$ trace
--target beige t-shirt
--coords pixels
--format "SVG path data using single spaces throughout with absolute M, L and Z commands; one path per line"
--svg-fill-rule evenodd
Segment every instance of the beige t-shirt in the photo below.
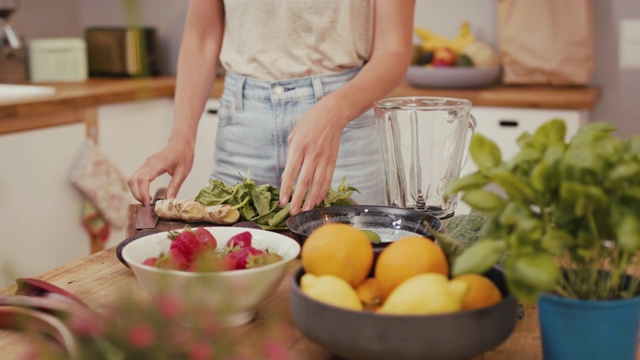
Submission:
M 225 32 L 220 56 L 220 60 L 225 69 L 253 78 L 270 81 L 307 76 L 341 72 L 361 65 L 370 57 L 372 49 L 374 6 L 374 0 L 225 0 Z

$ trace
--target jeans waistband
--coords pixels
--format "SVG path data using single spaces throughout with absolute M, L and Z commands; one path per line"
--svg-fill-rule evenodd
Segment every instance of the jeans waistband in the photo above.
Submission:
M 227 72 L 225 79 L 225 87 L 224 91 L 226 96 L 233 96 L 237 111 L 242 111 L 242 100 L 246 99 L 276 103 L 299 100 L 303 99 L 314 98 L 318 101 L 325 95 L 336 90 L 357 75 L 361 68 L 360 66 L 341 73 L 304 77 L 272 81 L 264 81 L 246 77 L 234 72 Z

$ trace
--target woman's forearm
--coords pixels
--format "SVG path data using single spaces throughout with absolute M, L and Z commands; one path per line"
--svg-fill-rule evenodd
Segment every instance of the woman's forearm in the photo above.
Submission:
M 384 97 L 398 86 L 404 79 L 411 60 L 413 48 L 412 40 L 413 32 L 414 0 L 377 0 L 376 7 L 373 50 L 369 61 L 354 79 L 338 90 L 322 100 L 329 103 L 339 121 L 346 123 L 355 118 L 371 107 L 372 103 Z
M 178 59 L 176 91 L 175 98 L 174 121 L 168 143 L 179 142 L 194 146 L 198 123 L 206 102 L 210 95 L 217 71 L 218 60 L 221 47 L 224 28 L 224 9 L 222 0 L 194 0 L 189 3 L 188 11 Z

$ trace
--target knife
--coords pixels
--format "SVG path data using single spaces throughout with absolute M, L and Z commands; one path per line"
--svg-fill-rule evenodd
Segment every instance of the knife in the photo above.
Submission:
M 150 206 L 144 206 L 138 209 L 135 226 L 136 230 L 147 229 L 155 228 L 158 220 L 158 217 L 154 210 L 155 204 L 158 200 L 162 200 L 166 199 L 166 195 L 167 187 L 160 187 L 156 192 L 153 198 Z

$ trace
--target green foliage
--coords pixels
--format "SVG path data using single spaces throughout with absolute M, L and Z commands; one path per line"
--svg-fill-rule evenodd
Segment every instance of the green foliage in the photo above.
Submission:
M 239 210 L 241 217 L 241 221 L 253 221 L 263 229 L 268 230 L 287 230 L 286 221 L 289 217 L 289 203 L 283 208 L 279 206 L 280 189 L 267 184 L 257 185 L 253 179 L 242 177 L 242 181 L 234 185 L 228 185 L 219 180 L 209 179 L 209 185 L 202 189 L 195 198 L 196 201 L 208 206 L 223 204 L 228 204 Z M 325 207 L 351 204 L 350 198 L 355 188 L 349 186 L 343 179 L 337 190 L 330 189 L 319 207 Z
M 632 281 L 632 289 L 622 285 L 629 267 L 635 263 L 640 247 L 640 135 L 622 141 L 610 134 L 616 129 L 610 124 L 598 122 L 583 126 L 569 141 L 565 143 L 566 125 L 562 119 L 553 119 L 544 124 L 533 134 L 525 132 L 517 140 L 520 151 L 511 159 L 504 161 L 497 146 L 489 139 L 477 133 L 470 143 L 470 154 L 480 170 L 451 183 L 445 192 L 449 195 L 462 191 L 462 199 L 475 209 L 493 216 L 483 229 L 481 240 L 467 249 L 454 260 L 453 273 L 473 272 L 480 273 L 486 270 L 500 259 L 498 252 L 509 252 L 504 267 L 510 289 L 522 302 L 534 302 L 542 292 L 553 291 L 567 297 L 585 299 L 605 299 L 627 297 L 637 293 L 640 288 L 638 281 Z M 487 188 L 488 183 L 495 185 L 501 190 L 495 193 Z

